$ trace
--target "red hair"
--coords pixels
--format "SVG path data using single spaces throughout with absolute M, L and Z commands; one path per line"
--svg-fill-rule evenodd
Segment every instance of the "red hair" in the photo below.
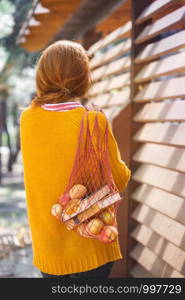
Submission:
M 64 102 L 70 100 L 74 101 L 75 98 L 79 98 L 86 97 L 91 83 L 91 77 L 90 72 L 89 59 L 86 50 L 78 43 L 66 40 L 62 40 L 54 43 L 44 50 L 38 62 L 36 70 L 36 97 L 31 101 L 35 104 L 53 103 Z

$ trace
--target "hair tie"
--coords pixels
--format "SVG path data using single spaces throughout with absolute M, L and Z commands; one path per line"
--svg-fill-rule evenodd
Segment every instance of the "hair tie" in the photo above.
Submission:
M 72 94 L 71 93 L 71 92 L 68 88 L 64 87 L 60 89 L 62 90 L 62 92 L 66 95 Z

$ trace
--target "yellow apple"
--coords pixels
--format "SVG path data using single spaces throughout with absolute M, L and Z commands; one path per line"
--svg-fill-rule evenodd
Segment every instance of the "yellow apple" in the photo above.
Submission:
M 115 216 L 113 212 L 110 210 L 105 210 L 101 212 L 99 216 L 102 221 L 107 225 L 111 225 L 113 224 L 115 220 Z
M 87 229 L 88 234 L 97 235 L 100 233 L 104 225 L 104 223 L 98 218 L 94 218 L 88 222 L 86 226 L 86 231 Z
M 70 195 L 71 199 L 77 198 L 79 199 L 85 196 L 85 195 L 87 191 L 86 187 L 84 185 L 80 184 L 77 184 L 75 185 L 71 188 L 69 192 L 69 197 Z
M 73 199 L 71 200 L 66 204 L 64 212 L 69 215 L 72 215 L 77 212 L 77 211 L 80 207 L 81 203 L 81 200 L 79 199 Z
M 51 209 L 51 214 L 56 217 L 60 214 L 61 214 L 62 210 L 62 208 L 60 204 L 58 203 L 59 204 L 54 204 Z
M 78 225 L 76 229 L 76 230 L 80 235 L 85 237 L 89 237 L 89 233 L 88 235 L 87 228 L 86 229 L 87 225 L 86 223 L 81 223 L 83 224 Z

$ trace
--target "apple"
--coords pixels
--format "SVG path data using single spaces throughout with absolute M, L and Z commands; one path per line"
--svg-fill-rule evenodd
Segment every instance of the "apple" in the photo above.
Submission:
M 113 212 L 110 210 L 106 210 L 102 211 L 99 215 L 100 219 L 104 222 L 104 224 L 108 225 L 112 225 L 113 224 L 115 220 L 115 216 Z
M 71 219 L 66 222 L 65 223 L 66 227 L 68 230 L 72 230 L 74 226 L 74 224 L 73 219 Z M 61 218 L 62 223 L 63 221 L 63 219 Z
M 118 234 L 117 228 L 115 226 L 111 226 L 107 225 L 106 227 L 105 225 L 99 236 L 99 240 L 102 242 L 107 243 L 112 243 L 117 238 Z
M 69 197 L 70 195 L 71 199 L 77 198 L 79 199 L 85 196 L 85 195 L 87 191 L 86 187 L 84 185 L 80 184 L 77 184 L 75 185 L 71 188 L 69 192 Z
M 51 209 L 51 214 L 56 217 L 60 214 L 61 214 L 62 210 L 62 208 L 60 204 L 58 203 L 56 204 L 54 204 Z
M 70 215 L 72 215 L 77 212 L 81 205 L 81 200 L 79 199 L 72 199 L 66 204 L 65 208 L 64 213 Z
M 104 225 L 104 223 L 98 218 L 94 218 L 88 222 L 86 226 L 87 233 L 90 235 L 98 235 L 101 231 Z
M 80 235 L 85 237 L 89 237 L 89 235 L 87 231 L 87 224 L 83 223 L 81 223 L 81 224 L 77 226 L 76 230 Z

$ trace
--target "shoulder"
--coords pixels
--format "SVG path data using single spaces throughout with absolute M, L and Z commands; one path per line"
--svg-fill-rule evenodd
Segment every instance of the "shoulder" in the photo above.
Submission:
M 101 124 L 104 124 L 108 121 L 105 114 L 103 112 L 99 111 L 89 111 L 88 113 L 88 117 L 90 121 L 94 121 L 96 118 L 96 117 L 98 118 L 98 122 Z
M 110 127 L 109 124 L 109 122 L 106 116 L 103 112 L 99 111 L 89 111 L 88 114 L 88 121 L 91 129 L 95 128 L 96 120 L 97 120 L 98 125 L 101 131 L 101 132 L 105 132 L 106 127 L 108 124 L 108 128 Z
M 35 108 L 31 103 L 30 105 L 29 105 L 25 107 L 21 107 L 21 111 L 19 119 L 20 123 L 20 126 L 23 122 L 24 121 L 31 116 L 32 116 L 33 112 L 34 114 Z

